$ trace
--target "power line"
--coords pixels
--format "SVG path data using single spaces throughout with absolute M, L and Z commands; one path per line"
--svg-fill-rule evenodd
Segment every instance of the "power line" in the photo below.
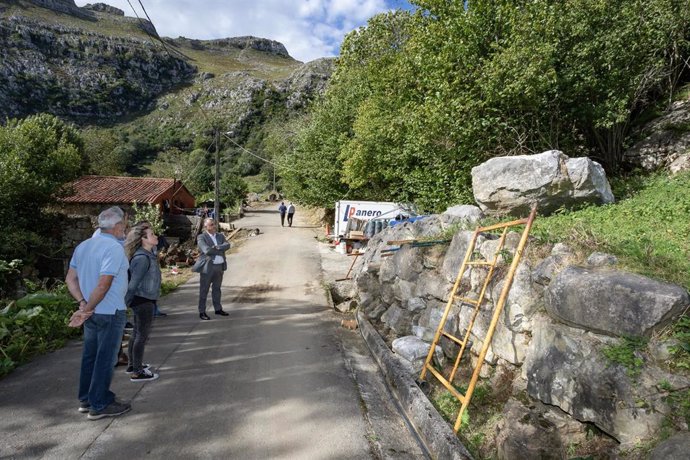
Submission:
M 151 35 L 147 29 L 145 24 L 142 28 L 147 35 L 153 40 L 158 40 L 162 45 L 168 57 L 173 58 L 165 43 L 160 37 L 155 26 L 146 12 L 141 1 L 139 0 L 139 2 L 155 32 L 156 36 Z M 144 19 L 140 18 L 137 12 L 133 6 L 130 0 L 127 1 L 139 22 L 142 24 L 144 24 Z
M 165 43 L 160 36 L 157 31 L 157 29 L 148 14 L 143 4 L 142 0 L 137 0 L 140 5 L 149 22 L 152 26 L 156 35 L 156 37 L 160 43 L 161 43 L 168 54 L 169 58 L 170 54 L 167 47 Z
M 286 166 L 277 164 L 272 161 L 262 157 L 250 151 L 239 144 L 226 133 L 223 133 L 224 136 L 239 148 L 246 153 L 274 166 L 296 172 L 296 170 Z
M 206 161 L 206 157 L 204 155 L 200 160 L 191 170 L 191 172 L 195 172 L 199 167 L 202 163 Z M 210 151 L 211 147 L 213 147 L 215 140 L 210 143 L 206 150 L 206 153 L 211 153 Z

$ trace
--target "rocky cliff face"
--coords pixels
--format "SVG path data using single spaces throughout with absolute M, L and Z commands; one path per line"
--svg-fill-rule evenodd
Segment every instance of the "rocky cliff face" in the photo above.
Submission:
M 249 36 L 202 41 L 183 38 L 165 40 L 166 46 L 153 39 L 155 30 L 150 22 L 124 16 L 123 11 L 101 3 L 78 8 L 72 0 L 40 0 L 8 2 L 0 0 L 0 120 L 47 112 L 84 124 L 116 121 L 124 115 L 143 111 L 152 114 L 153 122 L 184 127 L 198 101 L 205 109 L 214 109 L 213 117 L 228 118 L 226 125 L 238 126 L 278 106 L 299 111 L 324 89 L 333 69 L 333 59 L 325 59 L 303 64 L 291 58 L 283 45 L 276 41 Z M 45 9 L 58 13 L 50 20 Z M 212 70 L 199 72 L 198 65 Z
M 105 119 L 144 109 L 161 93 L 192 77 L 196 69 L 192 65 L 144 41 L 87 33 L 79 29 L 62 25 L 42 23 L 18 16 L 12 16 L 0 22 L 0 117 L 19 117 L 34 113 L 46 112 L 78 120 Z
M 639 133 L 640 140 L 625 152 L 625 160 L 634 167 L 640 167 L 646 170 L 667 169 L 673 173 L 690 169 L 690 95 L 674 102 L 661 117 L 655 119 L 643 127 Z
M 183 46 L 188 46 L 196 50 L 216 51 L 241 50 L 250 49 L 280 56 L 290 58 L 287 50 L 284 45 L 276 41 L 267 39 L 250 36 L 210 40 L 199 40 L 182 37 L 172 40 L 172 42 Z
M 30 0 L 30 2 L 38 6 L 65 14 L 88 19 L 94 19 L 94 15 L 87 11 L 76 6 L 74 0 Z
M 93 11 L 106 13 L 119 16 L 124 16 L 124 12 L 119 9 L 103 3 L 96 3 L 94 4 L 88 4 L 84 6 L 84 9 Z
M 297 109 L 304 106 L 318 94 L 322 94 L 325 90 L 330 77 L 334 71 L 335 61 L 331 58 L 322 58 L 307 63 L 297 69 L 279 86 L 279 90 L 287 93 L 286 104 L 289 109 Z

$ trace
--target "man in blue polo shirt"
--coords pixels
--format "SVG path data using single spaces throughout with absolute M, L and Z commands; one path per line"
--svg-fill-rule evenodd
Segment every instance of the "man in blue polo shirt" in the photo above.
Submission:
M 78 245 L 71 260 L 66 279 L 66 283 L 71 294 L 79 303 L 79 313 L 86 318 L 84 325 L 84 337 L 78 397 L 80 402 L 79 412 L 88 412 L 88 419 L 93 420 L 121 415 L 131 409 L 130 404 L 116 401 L 114 393 L 110 389 L 113 372 L 126 320 L 125 296 L 128 282 L 128 262 L 123 248 L 118 239 L 123 239 L 126 229 L 126 218 L 123 211 L 118 207 L 112 207 L 98 214 L 98 222 L 101 232 Z

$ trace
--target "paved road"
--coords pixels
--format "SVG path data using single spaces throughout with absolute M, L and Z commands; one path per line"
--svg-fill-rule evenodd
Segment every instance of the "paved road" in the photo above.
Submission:
M 320 258 L 313 230 L 304 224 L 298 211 L 294 227 L 281 229 L 277 213 L 252 212 L 238 225 L 261 228 L 262 234 L 244 241 L 229 257 L 229 270 L 224 278 L 223 303 L 230 317 L 211 316 L 213 320 L 201 322 L 196 313 L 197 277 L 161 302 L 169 317 L 156 320 L 146 356 L 162 376 L 158 381 L 132 384 L 119 367 L 112 386 L 120 399 L 132 401 L 133 411 L 119 418 L 90 421 L 77 412 L 76 392 L 81 343 L 76 342 L 55 353 L 43 356 L 0 381 L 0 458 L 233 458 L 244 459 L 285 458 L 295 459 L 414 458 L 424 457 L 380 384 L 377 374 L 355 333 L 345 336 L 334 313 L 328 308 L 321 283 Z

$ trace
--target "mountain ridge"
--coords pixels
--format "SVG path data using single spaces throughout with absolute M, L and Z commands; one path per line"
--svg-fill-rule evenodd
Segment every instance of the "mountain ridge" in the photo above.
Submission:
M 172 91 L 227 73 L 247 72 L 251 76 L 276 83 L 283 91 L 290 87 L 289 78 L 303 63 L 292 58 L 283 44 L 273 40 L 250 36 L 205 40 L 190 39 L 183 37 L 154 39 L 155 29 L 148 21 L 127 17 L 119 9 L 100 3 L 77 7 L 73 0 L 1 0 L 0 5 L 0 119 L 21 117 L 36 113 L 47 112 L 84 124 L 111 122 L 130 114 L 154 109 L 157 99 Z M 322 82 L 330 75 L 329 71 L 315 79 Z

